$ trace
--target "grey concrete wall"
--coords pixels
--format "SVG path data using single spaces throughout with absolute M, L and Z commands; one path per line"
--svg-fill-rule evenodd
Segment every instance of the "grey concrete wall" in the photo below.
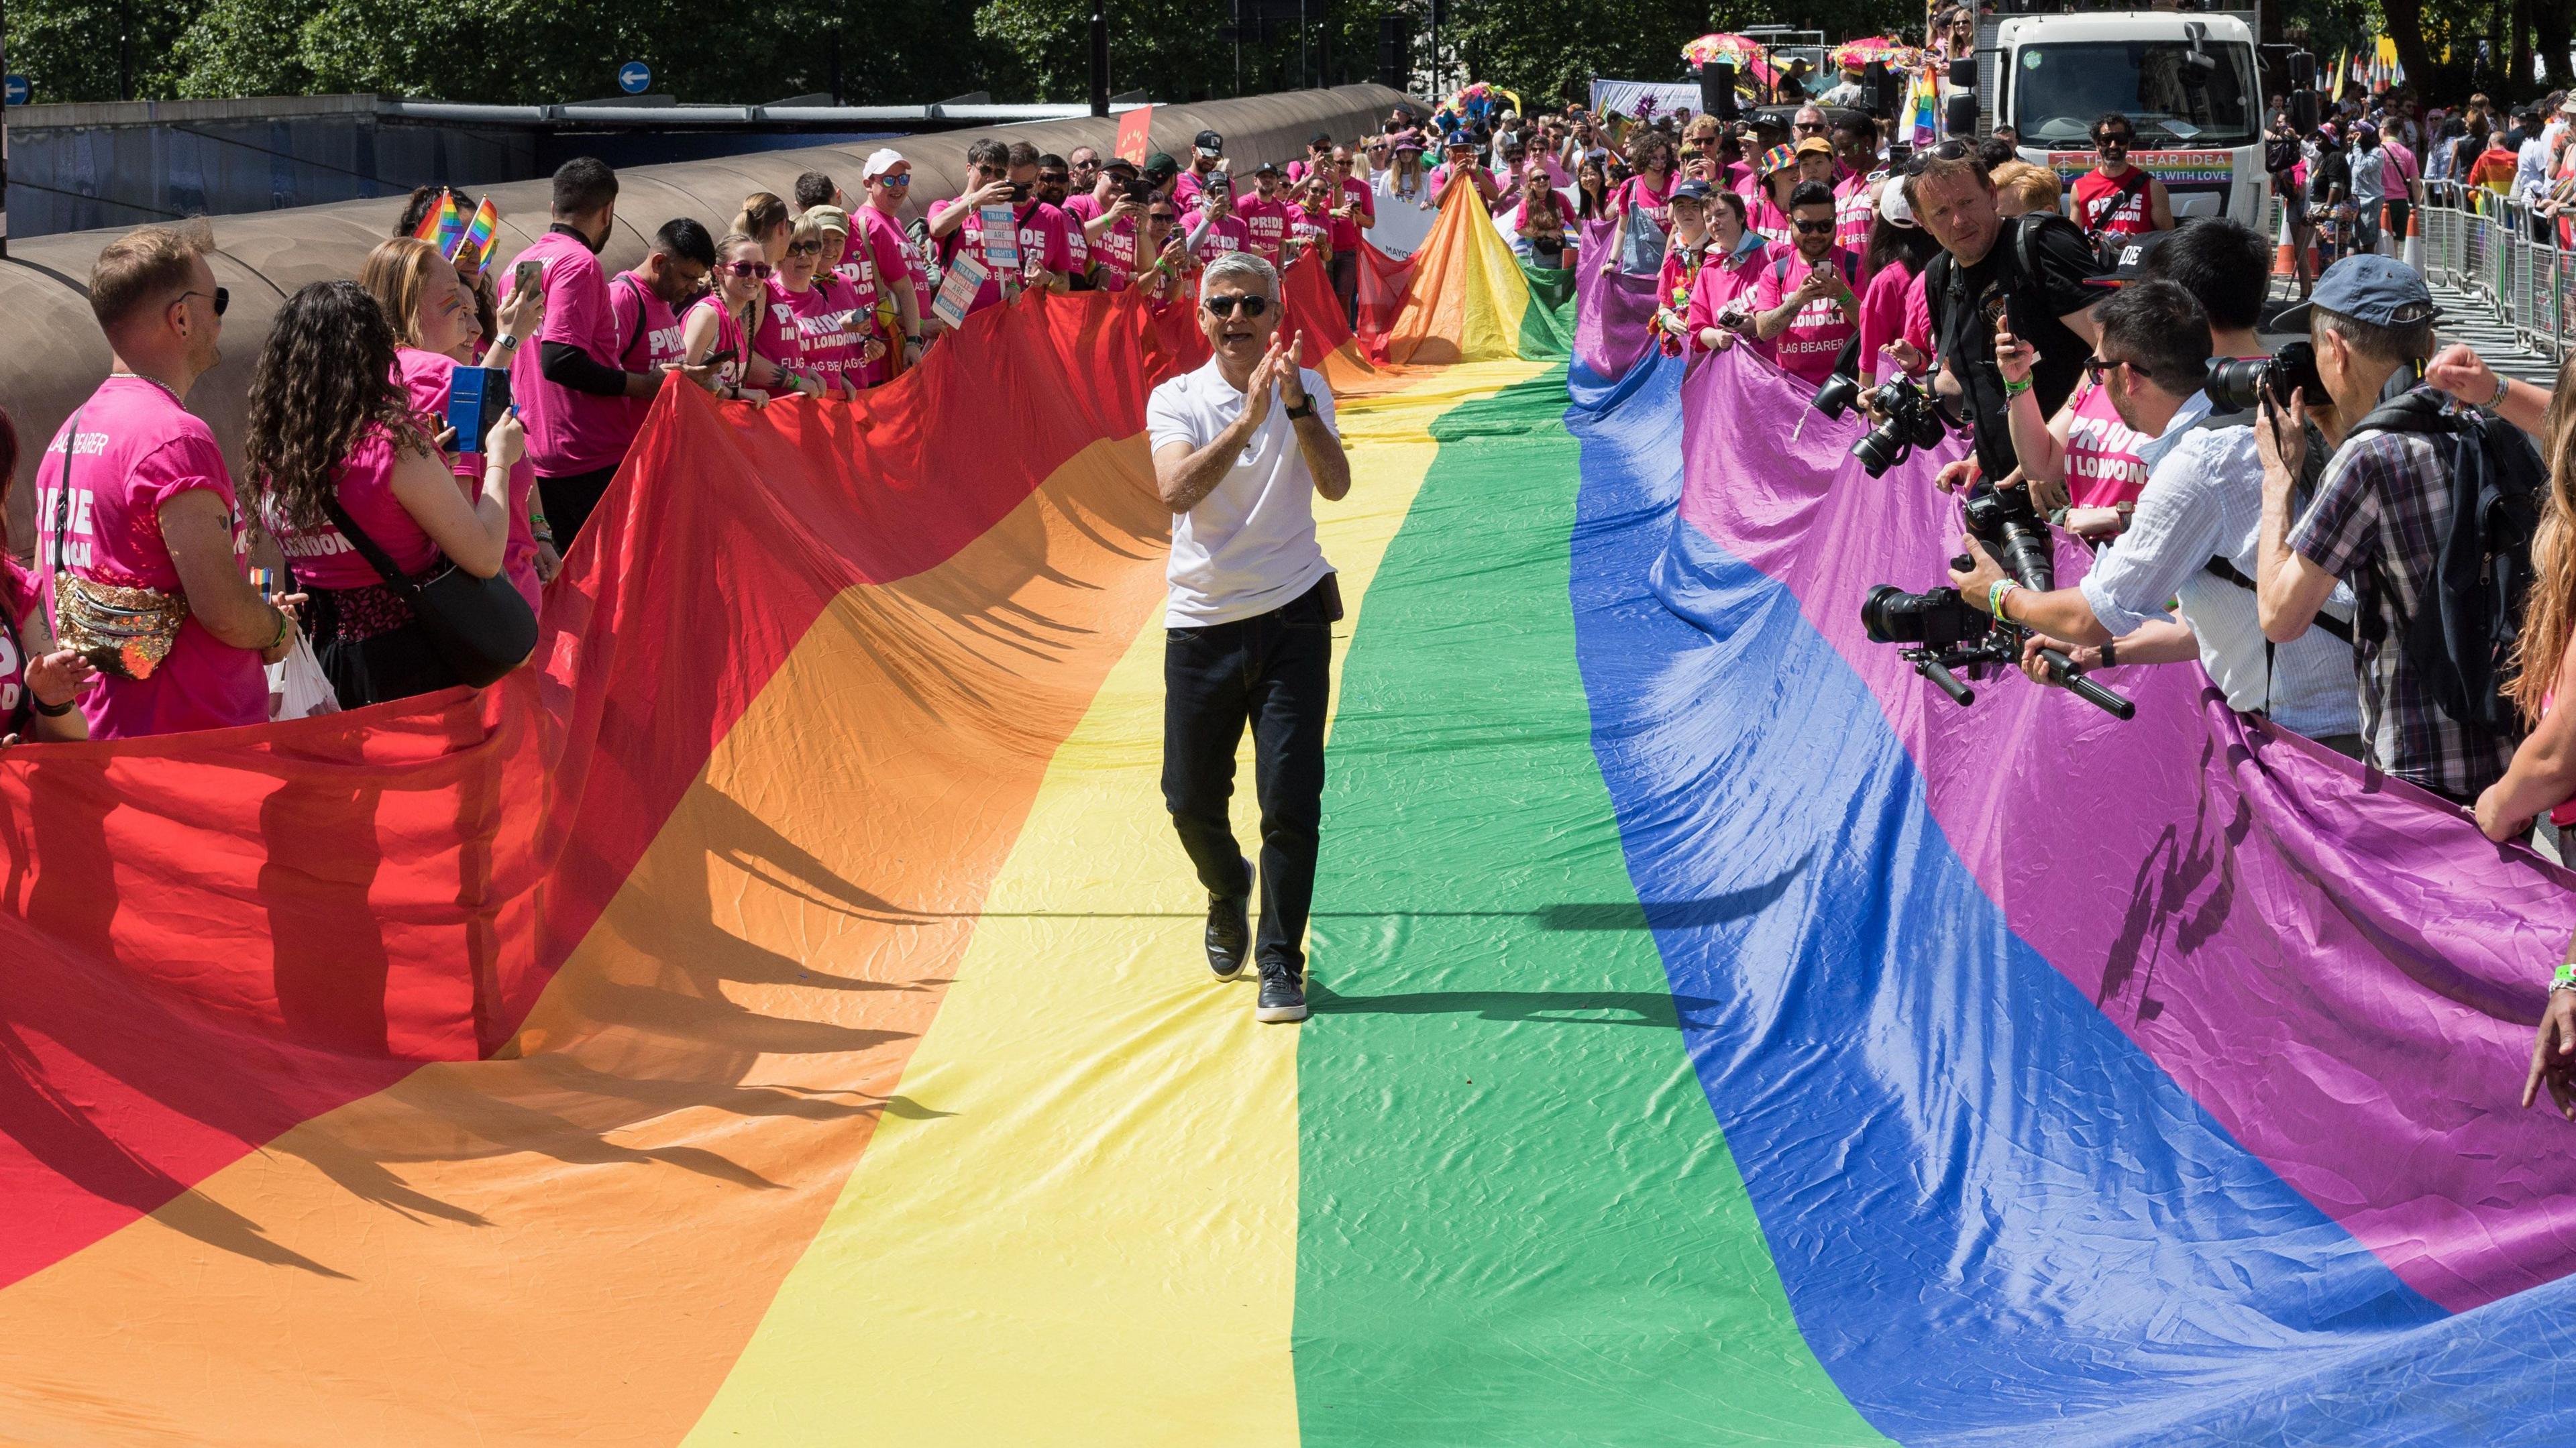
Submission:
M 18 426 L 23 445 L 6 508 L 10 549 L 24 558 L 31 548 L 32 478 L 46 441 L 106 373 L 110 354 L 88 308 L 86 283 L 98 253 L 120 230 L 101 230 L 14 241 L 0 271 L 0 402 Z M 222 339 L 223 363 L 191 393 L 189 408 L 212 423 L 230 459 L 238 464 L 249 377 L 274 312 L 288 295 L 308 282 L 355 277 L 366 254 L 390 233 L 404 202 L 391 197 L 214 219 L 216 280 L 232 293 Z M 753 190 L 791 196 L 795 177 L 806 170 L 826 170 L 852 192 L 869 146 L 784 150 L 623 170 L 616 229 L 601 259 L 614 271 L 641 261 L 650 235 L 672 216 L 694 216 L 720 233 Z M 1400 93 L 1370 85 L 1155 108 L 1153 146 L 1181 157 L 1201 128 L 1221 131 L 1239 175 L 1260 159 L 1288 160 L 1319 130 L 1346 138 L 1378 129 Z M 913 163 L 912 210 L 960 192 L 965 148 L 984 133 L 1022 140 L 1059 154 L 1088 143 L 1107 153 L 1116 143 L 1117 121 L 1083 119 L 906 137 L 890 142 Z M 504 264 L 547 227 L 548 182 L 531 181 L 488 188 L 503 213 L 495 257 Z

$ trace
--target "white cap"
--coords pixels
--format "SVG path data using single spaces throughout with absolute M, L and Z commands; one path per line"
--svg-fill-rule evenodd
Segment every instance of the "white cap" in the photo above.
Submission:
M 863 167 L 861 178 L 863 184 L 889 172 L 894 166 L 908 164 L 907 158 L 891 148 L 881 148 L 868 156 Z
M 1879 214 L 1891 224 L 1900 227 L 1914 227 L 1918 224 L 1906 199 L 1901 178 L 1892 176 L 1882 185 L 1878 203 Z

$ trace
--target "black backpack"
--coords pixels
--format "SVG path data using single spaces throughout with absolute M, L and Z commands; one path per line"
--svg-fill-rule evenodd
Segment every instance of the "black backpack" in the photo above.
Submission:
M 2351 437 L 2378 432 L 2423 435 L 2430 440 L 2447 475 L 2453 505 L 2427 586 L 2398 643 L 2441 712 L 2454 720 L 2510 739 L 2523 733 L 2519 711 L 2503 693 L 2532 575 L 2530 548 L 2546 483 L 2546 472 L 2529 438 L 2509 423 L 2470 410 L 2446 411 L 2439 393 L 2420 388 L 2373 410 L 2352 429 Z

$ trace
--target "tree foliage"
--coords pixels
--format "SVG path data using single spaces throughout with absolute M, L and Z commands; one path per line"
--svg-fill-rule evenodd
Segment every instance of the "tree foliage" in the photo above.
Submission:
M 20 0 L 4 9 L 11 69 L 31 76 L 40 101 L 363 91 L 474 102 L 554 103 L 612 95 L 617 65 L 638 58 L 654 67 L 656 88 L 689 101 L 751 103 L 835 89 L 851 103 L 931 101 L 982 89 L 1005 101 L 1077 101 L 1088 95 L 1088 0 L 628 0 L 112 0 Z M 1374 78 L 1382 19 L 1404 27 L 1417 89 L 1487 79 L 1539 104 L 1584 94 L 1592 77 L 1678 79 L 1680 44 L 1701 32 L 1780 22 L 1823 31 L 1829 39 L 1919 31 L 1924 7 L 1910 0 L 1453 0 L 1440 39 L 1438 72 L 1433 71 L 1427 0 L 1306 0 L 1302 27 L 1298 0 L 1110 0 L 1112 89 L 1183 100 Z M 2546 55 L 2563 75 L 2572 0 L 2287 0 L 2266 13 L 2267 35 L 2309 45 L 2324 62 L 2382 32 L 2394 37 L 2410 74 L 2429 95 L 2502 90 L 2512 56 Z

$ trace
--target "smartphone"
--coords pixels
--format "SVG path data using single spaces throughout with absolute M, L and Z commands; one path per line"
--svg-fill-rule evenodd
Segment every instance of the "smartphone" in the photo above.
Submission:
M 509 374 L 505 369 L 460 366 L 452 370 L 445 410 L 446 421 L 455 431 L 454 446 L 458 452 L 479 453 L 486 451 L 491 430 L 508 413 L 511 400 Z
M 543 261 L 535 259 L 522 259 L 515 266 L 513 276 L 512 295 L 533 294 L 541 289 L 544 274 Z
M 1014 203 L 1027 201 L 1031 193 L 1031 188 L 1028 184 L 1015 182 L 1010 184 L 1007 198 Z

